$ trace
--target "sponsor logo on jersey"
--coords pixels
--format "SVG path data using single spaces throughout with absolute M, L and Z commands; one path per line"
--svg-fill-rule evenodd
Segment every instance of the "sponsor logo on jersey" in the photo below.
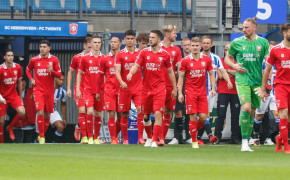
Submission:
M 72 23 L 69 25 L 70 29 L 70 34 L 72 35 L 76 35 L 78 31 L 78 24 L 74 23 Z
M 257 51 L 261 51 L 261 46 L 257 46 Z

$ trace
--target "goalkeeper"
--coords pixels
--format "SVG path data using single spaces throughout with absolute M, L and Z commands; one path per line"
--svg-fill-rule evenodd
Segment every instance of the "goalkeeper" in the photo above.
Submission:
M 244 36 L 236 39 L 232 42 L 231 46 L 225 59 L 225 63 L 232 68 L 236 70 L 236 77 L 235 75 L 236 86 L 241 105 L 242 105 L 242 111 L 240 121 L 241 130 L 242 138 L 242 146 L 241 151 L 252 151 L 249 146 L 248 141 L 251 135 L 253 129 L 255 108 L 256 109 L 260 107 L 260 97 L 255 93 L 254 89 L 261 86 L 262 78 L 262 64 L 264 57 L 266 60 L 269 53 L 269 44 L 267 40 L 258 36 L 255 32 L 257 25 L 256 18 L 249 18 L 244 21 L 243 28 Z M 235 64 L 229 59 L 235 55 L 238 64 Z

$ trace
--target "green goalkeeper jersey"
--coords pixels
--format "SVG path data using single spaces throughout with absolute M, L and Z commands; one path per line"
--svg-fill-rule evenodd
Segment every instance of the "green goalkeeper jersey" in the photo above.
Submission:
M 243 68 L 247 69 L 247 73 L 242 74 L 237 72 L 236 73 L 235 79 L 237 84 L 252 85 L 261 86 L 262 82 L 262 66 L 263 60 L 265 56 L 268 56 L 269 52 L 269 44 L 267 40 L 263 38 L 256 35 L 256 39 L 252 41 L 249 41 L 245 36 L 238 38 L 235 39 L 232 43 L 230 48 L 228 52 L 231 55 L 236 57 L 237 63 L 243 63 L 242 66 Z

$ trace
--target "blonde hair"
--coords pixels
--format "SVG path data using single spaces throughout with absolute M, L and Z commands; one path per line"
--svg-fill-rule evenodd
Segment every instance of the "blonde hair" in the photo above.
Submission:
M 258 18 L 256 17 L 252 17 L 254 18 L 247 18 L 245 21 L 251 22 L 252 24 L 257 26 L 259 24 L 257 22 Z
M 173 32 L 171 31 L 176 30 L 176 26 L 174 25 L 166 25 L 162 27 L 162 31 L 164 35 L 166 33 L 169 32 Z
M 193 37 L 191 40 L 191 42 L 199 42 L 200 44 L 200 38 L 198 37 Z

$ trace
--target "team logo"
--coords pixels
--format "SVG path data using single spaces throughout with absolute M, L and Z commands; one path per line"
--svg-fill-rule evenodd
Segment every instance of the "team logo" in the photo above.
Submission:
M 159 57 L 159 61 L 162 62 L 163 58 L 164 57 Z
M 68 26 L 70 26 L 70 34 L 72 35 L 76 35 L 78 30 L 78 24 L 74 23 L 72 23 Z
M 241 101 L 245 101 L 245 97 L 241 97 Z
M 246 49 L 244 45 L 243 48 L 244 51 Z
M 176 52 L 177 51 L 173 51 L 171 52 L 172 56 L 175 56 Z
M 277 109 L 278 108 L 280 107 L 280 100 L 276 100 Z
M 261 51 L 261 46 L 257 46 L 257 51 Z
M 205 66 L 205 62 L 203 61 L 202 60 L 201 64 L 204 68 Z
M 17 75 L 17 71 L 14 71 L 14 75 Z
M 193 63 L 191 63 L 190 66 L 193 67 Z
M 4 76 L 7 76 L 7 74 L 8 73 L 4 72 Z
M 123 110 L 123 104 L 120 104 L 120 110 Z
M 150 58 L 150 56 L 147 56 L 148 61 Z
M 284 56 L 284 54 L 281 54 L 282 59 Z
M 189 112 L 191 112 L 191 106 L 189 106 L 188 109 Z
M 38 63 L 38 66 L 40 66 L 40 63 Z
M 128 57 L 125 57 L 125 60 L 128 60 Z
M 92 60 L 89 60 L 89 63 L 92 63 Z
M 109 62 L 110 66 L 112 63 L 110 60 Z
M 49 62 L 49 65 L 52 65 L 53 63 L 54 62 Z

